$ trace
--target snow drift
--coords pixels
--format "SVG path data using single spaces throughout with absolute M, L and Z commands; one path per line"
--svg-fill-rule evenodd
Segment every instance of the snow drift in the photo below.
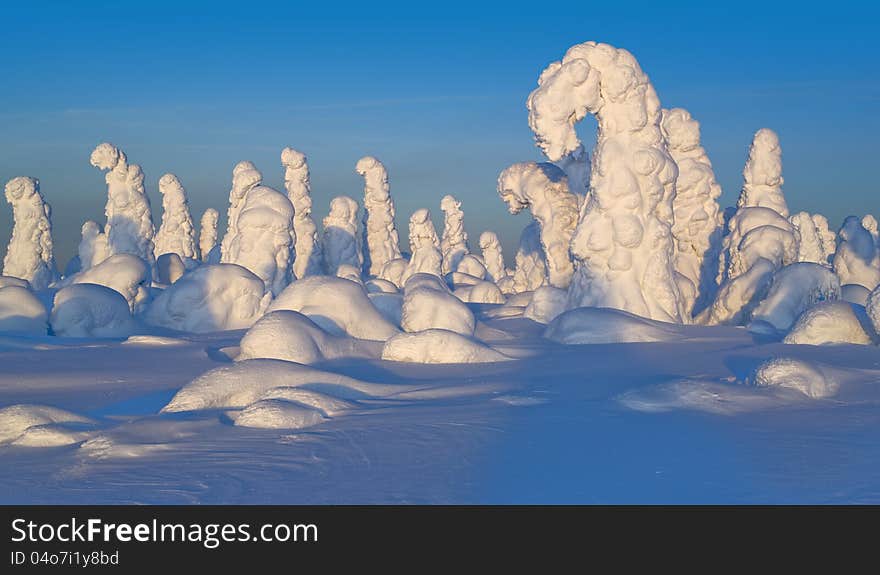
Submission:
M 129 305 L 125 298 L 118 292 L 102 285 L 87 283 L 80 283 L 62 288 L 55 294 L 50 319 L 51 330 L 57 336 L 82 338 L 91 337 L 119 338 L 129 336 L 134 332 L 136 325 L 131 315 Z
M 760 365 L 750 379 L 750 383 L 759 387 L 777 387 L 794 390 L 814 399 L 829 397 L 836 394 L 838 387 L 837 383 L 831 376 L 826 376 L 817 364 L 799 359 L 783 357 L 772 359 Z
M 872 343 L 871 338 L 865 330 L 850 303 L 839 301 L 828 301 L 818 303 L 807 310 L 799 317 L 791 330 L 784 339 L 784 343 L 791 344 L 825 345 L 846 343 L 868 345 Z
M 513 359 L 478 341 L 455 332 L 443 329 L 429 329 L 415 333 L 402 333 L 388 340 L 382 351 L 382 359 L 391 361 L 436 364 L 448 364 L 483 363 L 505 361 Z
M 0 287 L 0 333 L 31 335 L 46 335 L 48 327 L 48 312 L 40 300 L 26 287 L 15 285 Z
M 79 284 L 95 284 L 104 286 L 114 290 L 123 296 L 133 312 L 138 312 L 145 306 L 149 299 L 150 295 L 151 272 L 144 260 L 136 256 L 125 253 L 120 253 L 111 256 L 100 263 L 61 281 L 59 285 L 64 286 Z

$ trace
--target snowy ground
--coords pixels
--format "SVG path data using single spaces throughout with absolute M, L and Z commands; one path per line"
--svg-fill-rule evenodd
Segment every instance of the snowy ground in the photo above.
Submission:
M 127 341 L 0 337 L 0 408 L 21 403 L 51 405 L 95 420 L 95 424 L 70 428 L 81 440 L 61 448 L 0 445 L 0 503 L 871 503 L 880 503 L 880 349 L 870 345 L 803 346 L 769 343 L 741 328 L 676 327 L 668 342 L 564 345 L 540 337 L 544 326 L 520 318 L 492 319 L 498 306 L 480 305 L 480 318 L 498 331 L 491 345 L 518 360 L 491 364 L 423 365 L 367 359 L 336 360 L 311 366 L 382 385 L 380 393 L 347 394 L 355 409 L 299 431 L 233 427 L 229 410 L 158 413 L 184 385 L 211 368 L 232 364 L 226 355 L 237 345 L 244 331 L 205 336 L 135 336 Z M 831 399 L 813 399 L 794 391 L 748 386 L 743 382 L 761 361 L 778 356 L 809 359 L 841 385 Z

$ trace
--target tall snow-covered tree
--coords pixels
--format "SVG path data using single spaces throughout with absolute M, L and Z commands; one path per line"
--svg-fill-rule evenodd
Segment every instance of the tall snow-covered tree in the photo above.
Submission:
M 195 232 L 185 191 L 179 179 L 173 174 L 168 173 L 162 176 L 159 181 L 159 190 L 163 198 L 163 211 L 162 222 L 155 238 L 155 247 L 154 252 L 156 257 L 168 253 L 175 253 L 182 258 L 196 259 L 197 255 L 195 237 Z
M 51 211 L 40 190 L 39 182 L 36 178 L 26 177 L 15 177 L 5 184 L 5 196 L 8 203 L 12 205 L 14 222 L 12 234 L 4 260 L 3 275 L 27 280 L 34 290 L 43 290 L 58 279 L 58 275 L 53 251 Z
M 311 275 L 319 275 L 323 272 L 321 257 L 321 244 L 318 236 L 317 227 L 312 217 L 312 205 L 309 168 L 306 156 L 301 152 L 288 147 L 281 152 L 281 162 L 285 169 L 284 180 L 288 197 L 294 208 L 294 229 L 296 236 L 296 256 L 293 266 L 294 276 L 298 279 Z
M 379 160 L 368 155 L 357 162 L 356 171 L 365 179 L 364 194 L 364 223 L 363 227 L 364 239 L 364 269 L 369 276 L 378 276 L 387 262 L 400 258 L 399 239 L 395 223 L 395 210 L 389 187 L 387 170 Z

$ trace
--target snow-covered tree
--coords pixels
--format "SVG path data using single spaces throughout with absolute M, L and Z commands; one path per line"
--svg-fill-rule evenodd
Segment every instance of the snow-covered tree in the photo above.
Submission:
M 219 213 L 215 208 L 207 208 L 203 213 L 200 222 L 199 248 L 202 261 L 208 263 L 219 263 L 220 257 L 218 252 L 220 247 L 217 245 Z
M 832 230 L 826 217 L 820 214 L 813 214 L 812 217 L 814 223 L 822 244 L 824 253 L 827 254 L 828 262 L 836 251 L 837 241 L 837 234 Z
M 540 227 L 540 241 L 545 254 L 550 285 L 559 288 L 567 288 L 571 282 L 573 267 L 570 254 L 570 245 L 578 220 L 578 204 L 577 197 L 569 191 L 567 179 L 563 170 L 551 163 L 522 162 L 514 164 L 505 169 L 498 178 L 497 190 L 502 199 L 508 206 L 510 213 L 517 214 L 527 207 Z
M 227 213 L 227 230 L 221 241 L 221 258 L 223 262 L 230 247 L 230 242 L 237 232 L 238 216 L 243 206 L 244 198 L 248 190 L 259 185 L 262 180 L 262 175 L 252 162 L 246 160 L 237 163 L 233 169 L 232 188 L 229 195 L 229 205 Z
M 155 231 L 152 219 L 149 199 L 145 192 L 143 171 L 137 164 L 128 164 L 126 153 L 109 143 L 102 143 L 92 152 L 90 160 L 92 165 L 107 173 L 105 178 L 108 188 L 108 198 L 105 209 L 107 220 L 104 230 L 106 234 L 110 254 L 128 253 L 139 257 L 148 264 L 151 270 L 155 270 L 154 247 L 153 243 Z
M 14 222 L 12 234 L 4 260 L 3 275 L 27 280 L 34 290 L 43 290 L 59 278 L 53 253 L 51 214 L 50 207 L 45 201 L 40 190 L 39 182 L 36 178 L 26 177 L 15 177 L 5 184 L 5 196 L 8 203 L 12 205 Z
M 748 159 L 743 172 L 744 180 L 744 185 L 738 200 L 737 207 L 766 207 L 775 211 L 785 218 L 789 217 L 789 211 L 782 190 L 783 183 L 782 170 L 781 148 L 778 136 L 774 131 L 763 127 L 755 133 L 751 146 Z
M 110 256 L 109 248 L 107 240 L 107 236 L 96 222 L 89 220 L 83 224 L 81 231 L 81 240 L 78 246 L 78 256 L 81 264 L 80 271 L 85 271 L 102 262 Z
M 363 262 L 358 235 L 358 203 L 353 199 L 347 196 L 341 196 L 331 199 L 329 215 L 323 219 L 323 240 L 322 250 L 325 270 L 328 275 L 336 275 L 339 266 L 346 264 L 362 269 Z
M 411 256 L 405 274 L 400 280 L 401 285 L 405 285 L 408 278 L 417 273 L 427 273 L 440 276 L 442 268 L 442 256 L 439 248 L 440 243 L 428 209 L 423 208 L 415 211 L 409 219 L 409 237 Z
M 441 201 L 441 209 L 444 213 L 444 228 L 440 244 L 443 259 L 442 272 L 445 274 L 456 271 L 461 259 L 469 253 L 467 242 L 467 235 L 464 229 L 463 222 L 464 213 L 461 209 L 461 203 L 454 197 L 446 194 Z
M 382 163 L 374 157 L 368 156 L 357 161 L 356 170 L 365 180 L 364 195 L 364 252 L 363 256 L 365 273 L 372 276 L 378 276 L 385 264 L 391 260 L 400 258 L 399 239 L 394 220 L 395 212 L 393 201 L 390 195 L 387 171 Z
M 161 226 L 155 237 L 155 248 L 154 252 L 156 257 L 168 253 L 175 253 L 182 258 L 195 259 L 197 257 L 194 228 L 185 191 L 178 178 L 173 174 L 168 173 L 162 176 L 159 181 L 159 190 L 163 197 L 163 213 Z
M 845 220 L 838 234 L 839 242 L 833 261 L 833 269 L 840 279 L 840 285 L 857 284 L 871 290 L 880 285 L 880 254 L 869 230 L 864 227 L 857 216 L 849 216 Z
M 876 218 L 871 214 L 867 214 L 862 218 L 861 222 L 863 227 L 870 232 L 874 240 L 875 244 L 880 244 L 880 230 L 878 230 L 878 222 Z
M 518 293 L 534 291 L 540 287 L 548 284 L 547 265 L 543 247 L 540 241 L 540 226 L 535 219 L 522 230 L 515 260 L 515 270 L 513 276 L 513 292 Z
M 687 110 L 676 108 L 669 110 L 663 110 L 661 126 L 670 154 L 677 165 L 676 194 L 673 201 L 674 222 L 672 226 L 672 234 L 675 241 L 675 270 L 684 280 L 685 285 L 679 284 L 686 311 L 691 312 L 714 295 L 715 287 L 714 278 L 718 263 L 718 254 L 720 250 L 722 218 L 717 200 L 723 191 L 716 181 L 712 165 L 700 140 L 700 124 L 692 118 Z
M 798 232 L 799 238 L 798 261 L 803 262 L 810 262 L 828 265 L 828 257 L 832 254 L 826 253 L 825 248 L 820 231 L 816 224 L 816 220 L 808 212 L 800 212 L 789 217 L 789 221 L 794 225 Z
M 635 59 L 628 51 L 603 44 L 588 42 L 571 47 L 560 62 L 551 63 L 540 75 L 538 86 L 528 97 L 529 122 L 539 147 L 551 161 L 558 161 L 581 145 L 574 126 L 590 112 L 598 120 L 598 140 L 594 150 L 589 194 L 580 212 L 579 222 L 570 247 L 576 267 L 569 291 L 569 307 L 594 306 L 617 308 L 657 320 L 680 322 L 687 317 L 675 277 L 673 244 L 671 232 L 677 170 L 660 129 L 661 109 L 655 90 Z
M 487 271 L 487 275 L 486 279 L 497 284 L 504 279 L 507 275 L 503 257 L 503 253 L 499 238 L 493 231 L 484 231 L 480 236 L 479 243 L 482 253 L 483 264 Z
M 294 229 L 296 236 L 296 256 L 293 269 L 295 278 L 300 279 L 309 275 L 322 275 L 321 246 L 316 225 L 311 215 L 312 209 L 309 168 L 305 154 L 288 147 L 281 152 L 281 162 L 285 169 L 285 186 L 290 200 L 294 208 Z
M 589 156 L 582 143 L 574 150 L 553 163 L 565 172 L 568 182 L 569 191 L 577 196 L 579 209 L 583 204 L 589 191 L 590 173 L 591 166 Z

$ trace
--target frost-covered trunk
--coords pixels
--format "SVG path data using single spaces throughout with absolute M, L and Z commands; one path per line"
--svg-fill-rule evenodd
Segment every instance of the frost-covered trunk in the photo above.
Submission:
M 197 255 L 196 249 L 194 228 L 185 191 L 178 178 L 173 174 L 168 173 L 162 176 L 159 181 L 159 190 L 163 197 L 163 211 L 162 222 L 155 238 L 155 248 L 154 253 L 157 258 L 165 253 L 175 253 L 182 258 L 196 259 Z
M 594 306 L 617 308 L 657 320 L 680 322 L 688 318 L 680 297 L 673 264 L 673 243 L 671 231 L 677 169 L 660 130 L 661 114 L 660 104 L 653 87 L 633 56 L 625 50 L 592 41 L 571 47 L 561 62 L 553 62 L 541 74 L 538 87 L 528 98 L 529 122 L 539 146 L 551 161 L 558 161 L 581 146 L 574 126 L 590 112 L 598 120 L 598 137 L 593 158 L 589 194 L 582 208 L 571 246 L 576 268 L 569 291 L 569 307 Z
M 454 196 L 446 195 L 441 201 L 441 209 L 444 213 L 444 229 L 440 244 L 440 248 L 442 256 L 442 274 L 446 274 L 456 271 L 463 257 L 469 253 L 467 242 L 467 235 L 464 229 L 463 222 L 464 213 L 461 209 L 461 204 Z
M 378 159 L 368 156 L 357 161 L 356 170 L 365 179 L 364 196 L 364 223 L 363 227 L 364 241 L 363 265 L 366 275 L 378 276 L 387 262 L 400 258 L 399 239 L 394 220 L 395 212 L 393 201 L 390 195 L 387 171 L 384 166 Z
M 351 198 L 344 195 L 331 199 L 329 215 L 323 219 L 323 241 L 322 249 L 325 272 L 330 275 L 336 275 L 340 265 L 350 265 L 362 270 L 363 262 L 358 234 L 358 203 Z
M 200 221 L 200 231 L 199 242 L 200 256 L 202 261 L 208 263 L 219 263 L 220 259 L 219 252 L 219 246 L 217 246 L 219 213 L 215 208 L 209 208 L 204 211 Z
M 310 175 L 306 156 L 302 153 L 291 148 L 285 148 L 281 154 L 281 160 L 285 170 L 285 187 L 290 201 L 294 208 L 294 229 L 296 237 L 296 254 L 293 270 L 295 278 L 300 279 L 310 275 L 319 275 L 323 273 L 321 255 L 321 247 L 316 226 L 311 214 L 312 210 L 312 201 L 310 193 Z
M 51 211 L 40 191 L 39 180 L 29 177 L 15 177 L 5 184 L 5 198 L 12 205 L 14 222 L 12 234 L 4 260 L 3 275 L 27 280 L 34 290 L 43 290 L 58 279 L 53 250 L 51 218 Z

